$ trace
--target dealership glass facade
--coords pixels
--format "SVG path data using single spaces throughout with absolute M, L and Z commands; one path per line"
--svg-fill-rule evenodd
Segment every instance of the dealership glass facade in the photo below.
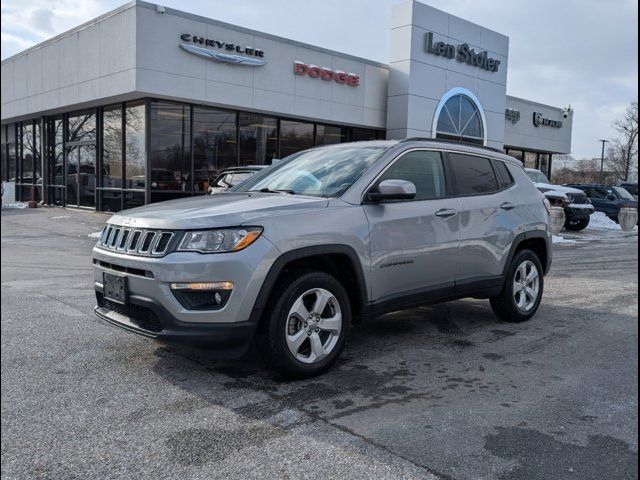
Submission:
M 211 182 L 220 170 L 232 166 L 255 164 L 266 164 L 312 146 L 384 138 L 384 131 L 318 123 L 153 99 L 146 99 L 1 126 L 2 163 L 0 167 L 3 180 L 16 183 L 16 201 L 41 200 L 51 204 L 88 208 L 114 212 L 148 203 L 206 193 Z
M 505 153 L 523 162 L 524 166 L 527 168 L 539 169 L 551 180 L 551 171 L 552 157 L 553 153 L 549 152 L 524 150 L 519 148 L 509 147 L 504 147 Z

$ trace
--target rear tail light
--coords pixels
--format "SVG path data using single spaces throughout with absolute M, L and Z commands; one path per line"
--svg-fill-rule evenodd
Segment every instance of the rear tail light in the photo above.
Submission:
M 543 203 L 548 215 L 551 216 L 551 205 L 549 201 L 546 197 L 543 197 Z

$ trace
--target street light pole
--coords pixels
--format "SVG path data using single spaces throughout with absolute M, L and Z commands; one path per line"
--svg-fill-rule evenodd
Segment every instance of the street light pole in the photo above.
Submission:
M 601 162 L 600 169 L 600 183 L 603 184 L 604 182 L 604 173 L 603 168 L 604 164 L 604 160 L 605 144 L 609 141 L 605 139 L 601 139 L 600 142 L 602 142 Z

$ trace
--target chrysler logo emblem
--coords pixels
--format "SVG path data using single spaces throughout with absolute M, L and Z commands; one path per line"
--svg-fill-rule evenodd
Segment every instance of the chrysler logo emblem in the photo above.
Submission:
M 179 47 L 188 52 L 211 60 L 239 65 L 250 66 L 262 66 L 266 64 L 265 60 L 258 58 L 252 58 L 240 55 L 224 53 L 209 49 L 187 44 L 180 44 Z

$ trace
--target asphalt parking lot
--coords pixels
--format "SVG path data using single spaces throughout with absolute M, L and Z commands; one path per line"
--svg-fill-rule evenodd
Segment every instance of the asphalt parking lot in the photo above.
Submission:
M 216 362 L 202 352 L 163 346 L 104 324 L 94 316 L 90 252 L 95 240 L 87 235 L 100 229 L 106 215 L 56 209 L 2 210 L 1 239 L 2 479 L 41 478 L 291 478 L 566 479 L 638 479 L 637 411 L 638 407 L 638 234 L 592 233 L 586 241 L 556 245 L 554 262 L 539 314 L 528 323 L 516 325 L 499 322 L 485 301 L 466 300 L 389 315 L 356 329 L 338 365 L 323 376 L 304 381 L 289 382 L 262 368 L 256 354 L 236 362 Z

